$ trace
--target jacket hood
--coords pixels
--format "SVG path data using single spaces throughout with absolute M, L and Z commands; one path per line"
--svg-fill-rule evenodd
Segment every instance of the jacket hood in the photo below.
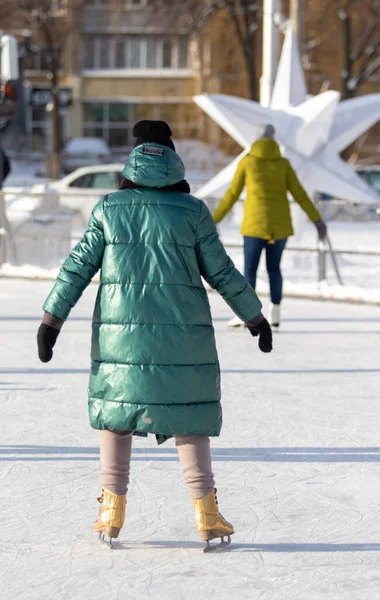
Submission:
M 264 138 L 257 141 L 251 146 L 250 155 L 256 158 L 263 160 L 276 160 L 282 158 L 282 157 L 279 145 L 272 139 L 268 138 Z
M 124 177 L 139 186 L 154 188 L 162 188 L 173 185 L 183 180 L 185 175 L 185 168 L 183 162 L 176 152 L 165 146 L 157 143 L 145 143 L 136 147 L 129 156 L 123 171 Z

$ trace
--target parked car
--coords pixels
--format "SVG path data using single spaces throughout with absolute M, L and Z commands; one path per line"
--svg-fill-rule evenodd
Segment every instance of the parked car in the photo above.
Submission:
M 64 148 L 62 155 L 62 166 L 64 173 L 69 173 L 78 168 L 87 166 L 110 163 L 112 160 L 112 154 L 110 149 L 106 142 L 100 138 L 89 138 L 74 138 L 69 141 Z
M 360 166 L 356 167 L 357 173 L 372 187 L 380 194 L 380 165 L 373 165 L 371 166 Z
M 355 165 L 354 168 L 356 172 L 361 178 L 365 180 L 367 184 L 371 187 L 378 193 L 380 198 L 380 165 L 363 166 L 365 165 Z M 316 200 L 333 200 L 333 197 L 325 193 L 316 193 Z
M 50 184 L 49 188 L 55 190 L 60 195 L 60 202 L 62 206 L 67 206 L 80 212 L 84 224 L 86 224 L 91 214 L 92 210 L 102 195 L 119 189 L 122 177 L 123 164 L 107 164 L 80 168 L 71 173 L 60 180 Z
M 40 183 L 30 186 L 26 192 L 25 187 L 4 187 L 8 218 L 15 222 L 24 222 L 32 212 L 38 209 L 41 204 L 43 195 L 48 194 L 56 195 L 57 199 L 62 207 L 68 207 L 78 212 L 80 219 L 80 226 L 85 227 L 91 214 L 93 208 L 103 195 L 119 189 L 122 176 L 123 164 L 107 164 L 80 168 L 59 180 L 46 183 Z
M 123 176 L 124 163 L 116 163 L 112 164 L 100 164 L 79 168 L 59 180 L 33 184 L 27 179 L 24 184 L 6 186 L 4 190 L 8 217 L 12 222 L 21 223 L 25 221 L 33 211 L 38 210 L 42 202 L 42 195 L 56 192 L 56 204 L 59 200 L 60 205 L 78 211 L 79 222 L 76 218 L 76 226 L 81 228 L 86 226 L 92 210 L 101 197 L 103 195 L 119 189 Z M 190 170 L 186 174 L 193 193 L 215 173 L 211 172 L 204 173 Z

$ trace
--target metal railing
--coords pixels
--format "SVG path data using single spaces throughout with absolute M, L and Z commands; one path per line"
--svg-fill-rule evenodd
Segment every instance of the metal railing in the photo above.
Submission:
M 63 233 L 62 235 L 51 235 L 42 231 L 32 233 L 9 235 L 4 229 L 0 228 L 0 268 L 1 260 L 5 253 L 1 250 L 6 242 L 7 244 L 6 258 L 8 262 L 16 265 L 31 264 L 42 269 L 50 269 L 59 268 L 63 261 L 67 256 L 74 245 L 81 240 L 81 236 Z M 379 258 L 379 272 L 380 270 L 380 251 L 376 251 L 341 249 L 334 250 L 327 245 L 317 244 L 316 247 L 304 246 L 288 246 L 285 252 L 316 256 L 316 276 L 315 280 L 319 282 L 326 281 L 328 272 L 327 263 L 329 257 L 332 261 L 338 257 L 350 256 L 363 258 L 370 257 Z M 224 244 L 227 250 L 236 250 L 243 251 L 243 243 L 226 241 Z M 333 265 L 336 279 L 339 284 L 343 285 L 342 276 L 338 267 Z
M 47 269 L 58 268 L 75 244 L 82 238 L 72 232 L 72 219 L 76 212 L 68 209 L 65 217 L 59 196 L 49 191 L 32 193 L 19 189 L 13 191 L 16 196 L 20 195 L 40 199 L 40 206 L 16 226 L 7 222 L 5 211 L 4 194 L 0 193 L 0 267 L 5 261 L 15 265 L 30 264 Z M 339 283 L 343 284 L 336 259 L 345 256 L 380 258 L 380 251 L 365 250 L 339 249 L 333 250 L 331 246 L 317 243 L 315 247 L 289 245 L 286 252 L 310 255 L 314 255 L 316 259 L 316 281 L 326 281 L 328 270 L 327 260 L 330 256 L 334 267 L 335 275 Z M 355 221 L 367 221 L 378 220 L 380 213 L 380 204 L 364 206 L 340 201 L 320 201 L 316 203 L 323 214 L 330 218 L 346 216 L 346 220 Z M 235 249 L 242 250 L 243 246 L 241 242 L 231 242 L 224 242 L 227 249 L 231 250 Z M 215 208 L 216 199 L 206 199 L 210 209 Z
M 327 258 L 331 256 L 332 262 L 338 256 L 374 257 L 380 258 L 380 251 L 353 250 L 339 249 L 334 249 L 330 246 L 325 244 L 317 243 L 316 247 L 304 247 L 286 246 L 286 252 L 300 253 L 305 254 L 311 254 L 316 256 L 317 276 L 317 282 L 327 281 Z M 226 242 L 224 245 L 227 249 L 238 249 L 243 251 L 243 243 Z M 340 285 L 344 285 L 340 270 L 335 262 L 334 269 L 337 280 Z

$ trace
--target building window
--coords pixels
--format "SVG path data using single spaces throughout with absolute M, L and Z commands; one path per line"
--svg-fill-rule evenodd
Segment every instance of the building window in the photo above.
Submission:
M 163 68 L 170 68 L 172 64 L 173 50 L 172 44 L 171 40 L 164 40 L 162 45 L 163 47 L 163 60 L 162 64 Z
M 179 38 L 178 43 L 178 68 L 181 69 L 186 69 L 188 66 L 188 54 L 189 56 L 188 40 L 186 37 Z
M 148 5 L 149 4 L 149 0 L 126 0 L 125 5 L 126 8 L 142 8 Z
M 129 55 L 131 59 L 127 63 L 127 68 L 135 68 L 137 69 L 142 67 L 142 40 L 137 37 L 125 42 L 129 47 L 130 51 Z
M 89 35 L 83 40 L 83 68 L 87 70 L 146 69 L 150 70 L 161 69 L 188 69 L 188 36 L 168 38 L 160 36 L 143 37 L 135 35 L 102 35 L 95 36 Z
M 88 137 L 102 137 L 114 150 L 127 151 L 133 146 L 134 140 L 132 133 L 134 124 L 139 120 L 148 119 L 164 120 L 169 122 L 174 138 L 183 139 L 196 137 L 197 129 L 197 123 L 195 106 L 191 103 L 132 103 L 110 102 L 85 102 L 83 106 L 84 135 Z
M 146 66 L 148 69 L 152 69 L 159 68 L 161 61 L 161 54 L 160 50 L 161 50 L 160 44 L 158 44 L 156 39 L 152 37 L 147 39 L 146 46 L 146 60 L 147 58 Z
M 128 62 L 128 58 L 127 45 L 124 40 L 117 39 L 116 42 L 115 69 L 123 69 L 127 68 Z
M 111 61 L 111 47 L 110 40 L 105 37 L 98 39 L 97 47 L 95 47 L 96 54 L 95 59 L 97 60 L 100 69 L 106 69 L 110 67 Z
M 93 69 L 95 64 L 95 39 L 91 38 L 89 38 L 84 45 L 84 68 L 87 69 Z
M 92 7 L 94 6 L 97 7 L 106 7 L 110 4 L 110 0 L 85 0 L 84 4 Z
M 46 152 L 50 138 L 49 133 L 50 121 L 46 112 L 45 106 L 34 106 L 28 108 L 28 125 L 32 143 L 32 150 L 38 152 Z M 66 109 L 59 109 L 59 124 L 61 132 L 61 138 L 64 143 L 66 136 L 67 112 Z
M 52 7 L 53 11 L 62 11 L 66 10 L 67 6 L 67 0 L 52 0 Z
M 52 51 L 45 48 L 39 48 L 38 50 L 34 51 L 23 58 L 23 67 L 25 70 L 40 71 L 48 71 L 51 69 Z M 58 49 L 53 50 L 58 56 L 59 66 L 61 70 L 63 67 L 63 63 L 62 52 Z
M 146 7 L 150 4 L 150 0 L 124 0 L 124 7 L 122 8 L 129 9 L 138 9 Z M 100 8 L 110 6 L 112 0 L 84 0 L 85 6 Z

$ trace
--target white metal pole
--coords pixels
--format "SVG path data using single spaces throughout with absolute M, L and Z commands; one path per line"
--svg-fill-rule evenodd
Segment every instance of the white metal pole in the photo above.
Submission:
M 275 17 L 279 12 L 279 0 L 264 0 L 263 35 L 263 64 L 261 81 L 260 98 L 261 105 L 267 107 L 270 105 L 271 98 L 278 65 L 279 45 L 279 29 L 275 22 Z
M 0 83 L 5 83 L 10 80 L 19 78 L 18 65 L 18 55 L 17 42 L 15 37 L 6 35 L 0 29 Z M 7 241 L 6 235 L 10 235 L 10 229 L 6 213 L 5 197 L 2 188 L 4 176 L 3 167 L 3 159 L 1 151 L 0 153 L 0 239 L 0 268 L 6 259 Z M 0 95 L 0 105 L 3 99 Z
M 303 0 L 290 0 L 290 18 L 293 24 L 294 31 L 301 54 L 302 54 L 304 41 L 303 34 L 303 23 L 304 19 L 303 12 Z

